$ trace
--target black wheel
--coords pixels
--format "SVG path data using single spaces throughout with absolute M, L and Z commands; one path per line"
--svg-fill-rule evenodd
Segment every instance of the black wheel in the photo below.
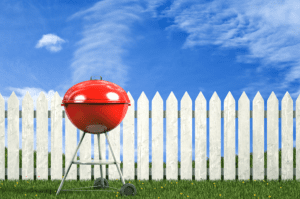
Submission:
M 94 186 L 98 186 L 93 188 L 95 189 L 105 189 L 109 187 L 109 183 L 108 183 L 107 179 L 103 178 L 99 177 L 101 178 L 97 178 L 94 183 Z M 101 179 L 105 180 L 104 181 L 104 188 L 101 183 Z
M 129 195 L 133 196 L 136 195 L 137 192 L 135 186 L 133 184 L 127 183 L 128 184 L 124 184 L 120 190 L 121 195 L 124 196 L 131 196 Z

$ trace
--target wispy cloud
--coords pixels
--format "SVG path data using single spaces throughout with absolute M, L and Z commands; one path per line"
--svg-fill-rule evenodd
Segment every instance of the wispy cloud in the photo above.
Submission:
M 68 20 L 83 19 L 84 23 L 83 38 L 77 44 L 79 48 L 75 51 L 72 63 L 73 73 L 73 83 L 84 80 L 91 74 L 98 74 L 105 75 L 110 80 L 125 88 L 128 78 L 128 72 L 131 68 L 123 62 L 123 57 L 126 52 L 126 46 L 135 40 L 132 33 L 132 24 L 143 21 L 146 13 L 151 13 L 153 18 L 173 18 L 175 23 L 165 29 L 170 32 L 181 31 L 188 33 L 186 40 L 182 46 L 182 49 L 192 48 L 205 45 L 217 45 L 224 49 L 233 48 L 246 49 L 248 53 L 237 53 L 235 62 L 247 63 L 262 62 L 255 70 L 249 70 L 240 76 L 258 76 L 259 80 L 249 84 L 240 90 L 250 94 L 258 90 L 262 93 L 270 88 L 285 90 L 295 81 L 300 78 L 300 59 L 299 54 L 300 42 L 300 4 L 298 0 L 276 1 L 262 1 L 258 0 L 242 1 L 230 0 L 226 1 L 216 0 L 205 3 L 194 0 L 176 0 L 169 6 L 159 13 L 157 9 L 167 3 L 165 0 L 139 1 L 133 0 L 123 1 L 105 0 L 95 4 L 90 8 L 76 13 L 69 17 Z M 280 81 L 273 81 L 264 77 L 269 70 L 280 70 Z M 300 90 L 295 88 L 289 91 L 292 97 L 296 97 Z
M 38 42 L 35 47 L 38 48 L 46 47 L 46 49 L 52 52 L 57 52 L 61 50 L 62 49 L 61 44 L 66 42 L 66 41 L 57 36 L 53 34 L 45 34 L 47 35 L 43 35 L 43 36 Z
M 223 48 L 247 48 L 248 54 L 241 53 L 236 55 L 236 62 L 253 63 L 257 61 L 261 61 L 260 67 L 246 75 L 253 76 L 260 75 L 260 81 L 251 83 L 241 91 L 247 90 L 252 92 L 271 88 L 278 88 L 284 90 L 290 88 L 290 84 L 300 78 L 300 59 L 299 54 L 300 50 L 300 2 L 297 0 L 275 1 L 263 1 L 257 0 L 243 1 L 227 0 L 229 1 L 217 0 L 204 3 L 192 0 L 188 1 L 177 0 L 173 2 L 169 9 L 164 10 L 159 17 L 161 18 L 165 17 L 174 18 L 174 24 L 166 28 L 167 31 L 183 31 L 189 34 L 182 48 L 185 49 L 205 45 L 217 45 Z M 270 70 L 280 70 L 280 81 L 269 81 L 265 77 L 266 69 Z M 292 96 L 296 97 L 300 90 L 295 88 L 290 92 Z M 269 85 L 268 88 L 264 85 Z
M 86 10 L 74 14 L 67 20 L 72 20 L 76 18 L 83 18 L 84 22 L 83 38 L 77 43 L 78 49 L 75 51 L 73 60 L 71 65 L 73 69 L 73 83 L 84 80 L 92 74 L 105 76 L 106 80 L 114 82 L 124 88 L 128 79 L 128 71 L 130 67 L 124 63 L 122 57 L 127 54 L 126 47 L 136 40 L 131 33 L 131 26 L 134 22 L 138 22 L 142 20 L 138 13 L 143 10 L 141 6 L 137 5 L 136 1 L 108 1 L 104 0 L 95 4 L 94 6 Z

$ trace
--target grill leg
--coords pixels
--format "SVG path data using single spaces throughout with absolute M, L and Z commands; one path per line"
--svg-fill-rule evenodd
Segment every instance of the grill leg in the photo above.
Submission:
M 98 148 L 99 156 L 99 160 L 102 160 L 100 146 L 100 134 L 97 134 L 98 142 Z M 104 186 L 104 182 L 103 175 L 102 166 L 100 163 L 99 168 L 100 166 L 101 180 L 101 184 L 103 188 Z M 106 164 L 105 167 L 106 169 Z
M 78 150 L 81 144 L 86 132 L 84 132 L 82 136 L 75 152 L 72 159 L 71 160 L 69 164 L 69 166 L 66 173 L 65 174 L 63 180 L 62 180 L 60 185 L 56 194 L 57 195 L 59 194 L 62 188 L 64 182 L 70 169 L 72 164 L 73 164 L 74 159 L 76 156 Z
M 112 154 L 116 165 L 118 171 L 122 182 L 124 186 L 125 183 L 122 175 L 122 174 L 118 165 L 115 157 L 111 146 L 109 141 L 107 133 L 105 133 L 106 137 L 107 140 Z

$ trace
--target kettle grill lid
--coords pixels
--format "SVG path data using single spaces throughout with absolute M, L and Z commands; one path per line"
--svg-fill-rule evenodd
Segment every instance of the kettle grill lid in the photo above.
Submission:
M 62 103 L 123 103 L 130 104 L 130 101 L 127 94 L 124 89 L 119 86 L 118 85 L 108 81 L 102 80 L 89 80 L 77 84 L 71 87 L 66 93 L 63 99 Z

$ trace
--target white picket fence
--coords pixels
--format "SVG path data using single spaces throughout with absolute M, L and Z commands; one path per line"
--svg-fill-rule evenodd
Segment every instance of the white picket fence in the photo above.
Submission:
M 125 179 L 134 179 L 135 172 L 138 180 L 149 180 L 149 117 L 152 118 L 152 169 L 150 173 L 153 180 L 162 180 L 165 173 L 167 180 L 178 179 L 178 175 L 183 179 L 191 180 L 194 174 L 196 180 L 206 180 L 209 173 L 211 180 L 221 180 L 221 118 L 224 118 L 224 180 L 234 180 L 236 175 L 243 180 L 250 179 L 250 170 L 254 180 L 262 180 L 266 174 L 268 179 L 277 180 L 280 174 L 283 179 L 293 179 L 293 175 L 296 175 L 296 179 L 300 179 L 300 151 L 297 147 L 297 167 L 293 169 L 293 118 L 296 118 L 296 146 L 300 145 L 299 129 L 300 125 L 300 106 L 299 96 L 296 102 L 296 111 L 293 111 L 293 101 L 287 91 L 282 101 L 282 110 L 278 111 L 278 100 L 273 91 L 267 102 L 267 111 L 264 111 L 264 100 L 258 91 L 253 102 L 253 111 L 250 111 L 250 102 L 244 91 L 238 102 L 238 108 L 239 112 L 235 110 L 235 100 L 229 91 L 224 102 L 224 111 L 221 111 L 221 101 L 215 91 L 209 102 L 209 112 L 207 111 L 206 100 L 200 91 L 195 103 L 195 111 L 192 111 L 192 101 L 187 92 L 182 97 L 180 111 L 177 110 L 178 102 L 172 91 L 166 102 L 166 111 L 163 111 L 163 101 L 158 91 L 152 101 L 152 111 L 149 112 L 149 101 L 143 91 L 137 103 L 137 111 L 135 111 L 134 100 L 128 91 L 128 94 L 131 104 L 123 121 L 123 167 L 122 171 Z M 5 172 L 9 180 L 17 180 L 21 174 L 23 180 L 34 179 L 34 174 L 39 179 L 47 179 L 50 174 L 52 180 L 61 180 L 63 175 L 62 162 L 62 117 L 66 119 L 65 139 L 66 167 L 76 148 L 77 129 L 64 114 L 61 106 L 62 100 L 57 91 L 51 101 L 51 111 L 48 112 L 48 103 L 44 93 L 40 93 L 37 102 L 37 110 L 33 111 L 33 101 L 28 91 L 22 102 L 22 111 L 19 111 L 19 100 L 13 91 L 8 101 L 8 112 L 5 111 L 5 101 L 0 93 L 0 179 L 5 179 Z M 91 160 L 91 135 L 96 140 L 96 135 L 87 134 L 79 150 L 81 160 Z M 109 133 L 110 141 L 117 159 L 120 160 L 120 125 Z M 99 166 L 95 166 L 93 173 L 90 165 L 80 165 L 79 174 L 81 180 L 90 180 L 92 173 L 95 178 L 100 177 L 100 171 Z M 37 168 L 33 169 L 33 118 L 37 118 Z M 278 165 L 278 117 L 282 122 L 282 168 L 280 173 Z M 137 118 L 138 146 L 138 169 L 134 170 L 134 118 Z M 206 166 L 206 123 L 209 117 L 210 147 L 210 162 L 208 170 Z M 48 171 L 48 120 L 51 116 L 51 170 Z M 267 168 L 264 170 L 264 120 L 267 116 Z M 166 118 L 166 169 L 163 169 L 163 118 Z M 195 118 L 195 169 L 192 169 L 192 118 Z M 253 169 L 250 169 L 250 118 L 253 118 Z M 19 118 L 22 118 L 22 168 L 19 168 Z M 235 166 L 235 118 L 238 118 L 238 150 L 238 170 Z M 178 117 L 181 121 L 181 169 L 178 168 Z M 8 168 L 5 168 L 5 121 L 8 117 Z M 115 165 L 109 165 L 109 179 L 120 179 Z M 77 172 L 76 165 L 73 165 L 66 179 L 77 179 Z M 105 136 L 101 135 L 101 149 L 102 157 L 105 157 Z M 94 154 L 95 160 L 99 156 L 96 149 Z M 104 175 L 108 172 L 103 164 Z M 94 147 L 99 148 L 95 140 Z M 113 157 L 109 151 L 109 158 Z M 84 133 L 80 130 L 80 136 Z

